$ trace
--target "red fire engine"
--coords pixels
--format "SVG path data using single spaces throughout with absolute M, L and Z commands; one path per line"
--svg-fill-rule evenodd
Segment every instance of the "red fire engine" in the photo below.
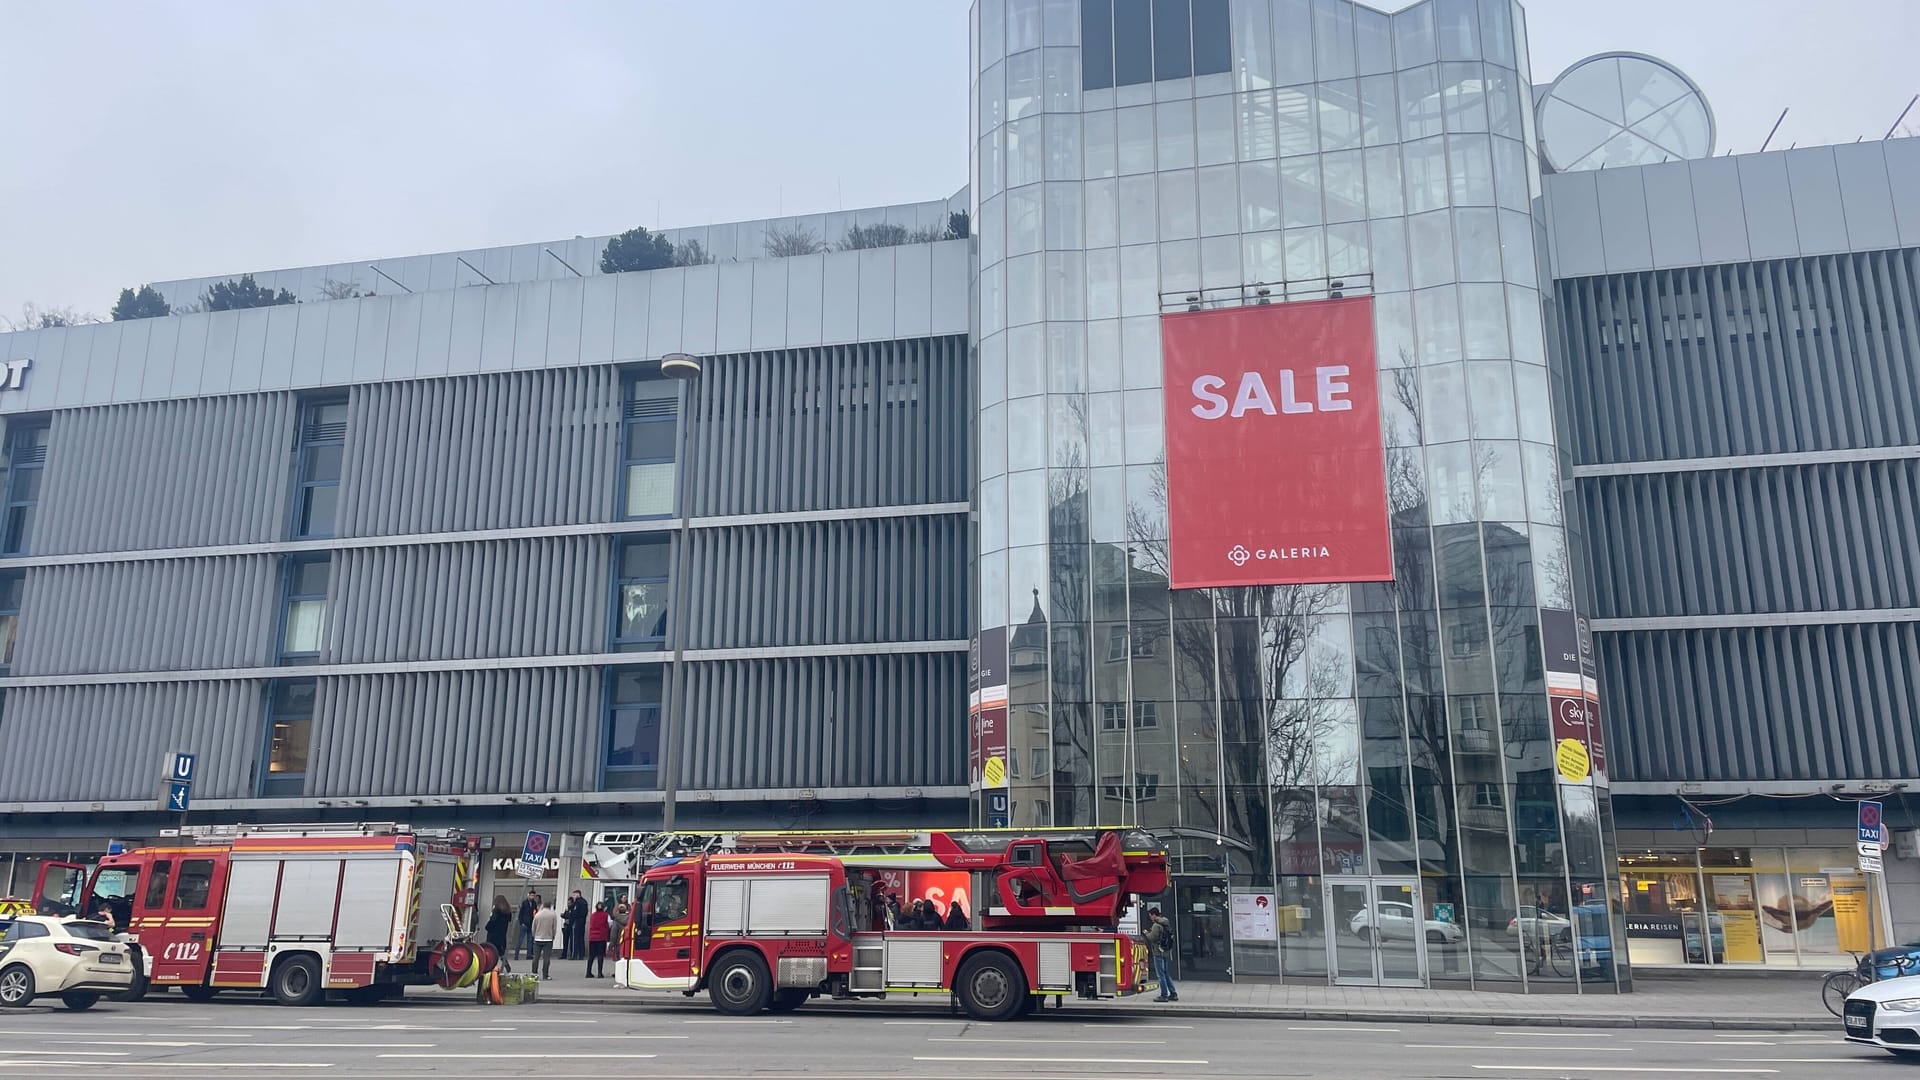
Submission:
M 129 934 L 146 979 L 135 988 L 179 986 L 189 999 L 205 1001 L 224 989 L 269 991 L 281 1004 L 311 1005 L 333 990 L 359 1002 L 399 996 L 406 985 L 470 981 L 492 965 L 445 926 L 442 905 L 466 911 L 475 853 L 463 835 L 450 831 L 417 832 L 404 825 L 363 825 L 195 827 L 181 831 L 179 844 L 108 854 L 92 871 L 68 862 L 43 864 L 35 890 L 35 909 L 47 914 L 106 914 Z M 456 957 L 462 971 L 449 977 L 447 957 Z
M 716 1009 L 734 1015 L 793 1010 L 814 996 L 877 997 L 890 993 L 949 993 L 955 1008 L 980 1021 L 1027 1015 L 1047 997 L 1096 999 L 1136 994 L 1153 988 L 1145 949 L 1118 928 L 1132 896 L 1161 893 L 1167 886 L 1166 851 L 1151 835 L 1139 830 L 982 831 L 684 834 L 593 834 L 586 840 L 590 861 L 602 877 L 638 877 L 638 892 L 615 970 L 615 984 L 631 989 L 707 991 Z M 975 905 L 954 928 L 886 929 L 886 894 L 913 872 L 958 876 Z

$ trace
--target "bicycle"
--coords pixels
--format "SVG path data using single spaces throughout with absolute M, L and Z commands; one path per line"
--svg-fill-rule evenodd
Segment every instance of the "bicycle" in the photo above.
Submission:
M 1883 977 L 1890 978 L 1911 975 L 1920 967 L 1920 954 L 1908 953 L 1886 957 L 1883 963 L 1877 965 L 1870 954 L 1848 952 L 1856 961 L 1853 968 L 1829 973 L 1822 979 L 1822 1003 L 1835 1016 L 1843 1016 L 1846 999 L 1859 988 L 1881 980 L 1880 968 L 1885 967 L 1891 968 L 1893 973 Z

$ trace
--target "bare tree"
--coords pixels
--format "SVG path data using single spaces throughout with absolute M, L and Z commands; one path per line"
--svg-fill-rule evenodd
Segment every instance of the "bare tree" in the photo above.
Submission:
M 0 322 L 7 330 L 19 331 L 43 329 L 98 323 L 104 321 L 100 316 L 79 310 L 71 306 L 49 306 L 43 307 L 32 302 L 27 302 L 22 305 L 20 316 L 16 319 L 0 316 Z
M 338 300 L 363 297 L 368 294 L 362 292 L 356 284 L 351 282 L 344 282 L 329 278 L 324 280 L 320 288 L 321 296 L 327 300 Z
M 715 261 L 699 241 L 690 239 L 674 245 L 673 250 L 673 265 L 683 267 L 706 265 Z
M 769 229 L 764 251 L 770 257 L 790 257 L 827 252 L 827 245 L 818 236 L 805 226 L 797 224 L 790 229 Z

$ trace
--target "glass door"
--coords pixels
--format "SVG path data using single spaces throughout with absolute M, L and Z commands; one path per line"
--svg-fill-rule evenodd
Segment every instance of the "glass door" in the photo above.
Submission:
M 1179 878 L 1174 881 L 1171 924 L 1176 938 L 1175 962 L 1175 979 L 1226 980 L 1232 975 L 1227 882 L 1222 878 Z
M 1328 932 L 1332 975 L 1335 983 L 1388 986 L 1425 986 L 1425 947 L 1428 934 L 1448 932 L 1423 916 L 1417 879 L 1407 878 L 1331 878 L 1327 879 Z

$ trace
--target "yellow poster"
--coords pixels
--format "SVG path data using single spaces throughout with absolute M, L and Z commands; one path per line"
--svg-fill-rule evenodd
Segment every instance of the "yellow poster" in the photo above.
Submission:
M 1764 958 L 1760 938 L 1759 924 L 1754 905 L 1753 880 L 1749 874 L 1715 874 L 1710 877 L 1714 904 L 1713 919 L 1719 921 L 1725 961 L 1731 963 L 1761 963 Z
M 1725 960 L 1730 963 L 1758 963 L 1764 960 L 1760 943 L 1758 922 L 1753 912 L 1749 911 L 1725 911 L 1718 914 L 1723 924 Z
M 1851 952 L 1868 952 L 1872 950 L 1865 885 L 1847 884 L 1836 880 L 1831 887 L 1832 911 L 1840 950 Z
M 1576 784 L 1584 783 L 1589 777 L 1592 764 L 1586 746 L 1577 739 L 1567 738 L 1559 741 L 1556 751 L 1556 766 L 1561 777 L 1569 783 Z

